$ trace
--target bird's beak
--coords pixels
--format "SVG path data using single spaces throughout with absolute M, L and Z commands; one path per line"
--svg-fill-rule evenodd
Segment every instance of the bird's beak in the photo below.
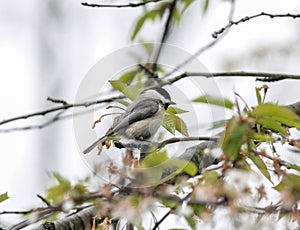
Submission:
M 169 104 L 172 105 L 177 104 L 175 102 L 171 101 L 169 101 Z

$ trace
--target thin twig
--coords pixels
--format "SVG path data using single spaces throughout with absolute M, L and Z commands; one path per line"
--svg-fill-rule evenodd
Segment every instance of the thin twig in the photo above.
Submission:
M 50 202 L 47 200 L 45 200 L 47 199 L 41 196 L 42 195 L 37 194 L 37 197 L 40 199 L 49 207 L 51 206 Z
M 283 14 L 274 14 L 262 12 L 261 13 L 250 16 L 246 16 L 236 21 L 229 21 L 227 25 L 220 29 L 214 32 L 212 35 L 213 38 L 218 38 L 218 36 L 225 32 L 229 29 L 234 25 L 238 25 L 238 24 L 246 22 L 251 20 L 255 18 L 262 17 L 268 17 L 272 19 L 275 18 L 291 18 L 295 19 L 300 18 L 300 14 L 293 14 L 289 13 Z
M 55 103 L 56 103 L 65 105 L 70 104 L 64 100 L 60 99 L 59 99 L 48 97 L 47 100 L 52 102 Z
M 154 227 L 151 229 L 154 230 L 158 229 L 160 224 L 171 214 L 171 210 L 169 210 L 159 221 L 155 223 Z
M 193 77 L 191 76 L 198 77 L 204 77 L 208 78 L 217 77 L 251 77 L 260 78 L 258 77 L 264 78 L 283 79 L 292 79 L 297 80 L 295 79 L 300 79 L 300 75 L 290 74 L 277 73 L 259 72 L 236 71 L 231 72 L 186 72 L 174 77 L 168 82 L 173 83 L 187 77 Z
M 111 102 L 117 99 L 121 99 L 125 97 L 123 96 L 116 96 L 118 97 L 113 97 L 105 99 L 99 99 L 101 100 L 83 102 L 81 103 L 67 104 L 40 111 L 19 116 L 3 120 L 0 123 L 0 125 L 6 124 L 14 121 L 19 120 L 25 119 L 37 116 L 43 116 L 47 114 L 62 110 L 67 110 L 71 108 L 80 107 L 88 107 L 92 105 L 98 104 Z
M 149 1 L 145 1 L 136 3 L 129 2 L 131 3 L 125 4 L 96 4 L 84 2 L 81 3 L 81 5 L 89 7 L 106 8 L 128 8 L 133 7 L 131 8 L 143 6 L 148 4 L 151 3 L 156 3 L 161 1 L 163 0 L 147 0 Z

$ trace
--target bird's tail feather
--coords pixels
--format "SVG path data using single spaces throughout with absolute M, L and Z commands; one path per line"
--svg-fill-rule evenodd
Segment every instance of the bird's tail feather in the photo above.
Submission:
M 98 139 L 87 148 L 82 152 L 85 154 L 86 154 L 90 152 L 91 151 L 102 142 L 107 138 L 107 135 L 104 136 Z

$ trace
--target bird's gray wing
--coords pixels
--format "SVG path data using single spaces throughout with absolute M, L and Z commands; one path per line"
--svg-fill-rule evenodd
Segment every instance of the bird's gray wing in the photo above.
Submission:
M 120 117 L 119 122 L 113 127 L 112 132 L 113 133 L 114 133 L 122 129 L 127 127 L 131 124 L 141 120 L 147 119 L 153 115 L 158 111 L 159 107 L 159 102 L 155 100 L 141 100 L 135 104 L 135 106 L 128 111 L 127 110 L 125 111 L 123 116 Z

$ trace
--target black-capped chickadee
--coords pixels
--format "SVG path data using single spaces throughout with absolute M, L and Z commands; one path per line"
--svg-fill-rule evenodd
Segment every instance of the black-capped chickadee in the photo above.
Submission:
M 127 108 L 124 112 L 119 118 L 117 122 L 107 131 L 105 135 L 97 140 L 86 149 L 82 152 L 85 154 L 88 153 L 98 145 L 110 136 L 124 136 L 129 139 L 141 141 L 147 140 L 153 136 L 157 131 L 162 123 L 165 112 L 169 105 L 175 104 L 171 99 L 169 93 L 164 89 L 160 87 L 154 87 L 143 90 L 139 95 Z

